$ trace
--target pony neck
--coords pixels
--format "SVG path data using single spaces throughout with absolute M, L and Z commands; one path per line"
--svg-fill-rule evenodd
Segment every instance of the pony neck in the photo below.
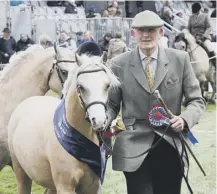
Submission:
M 11 66 L 11 69 L 4 69 L 8 72 L 4 72 L 1 76 L 0 86 L 0 90 L 3 95 L 0 95 L 0 107 L 1 105 L 0 114 L 2 116 L 3 121 L 1 122 L 0 127 L 7 124 L 11 114 L 17 105 L 27 98 L 32 96 L 41 95 L 41 96 L 45 95 L 48 90 L 47 82 L 47 78 L 45 78 L 46 71 L 50 71 L 47 69 L 49 68 L 48 64 L 44 61 L 42 65 L 41 61 L 37 61 L 36 56 L 30 59 L 32 60 L 22 62 L 22 63 Z M 7 65 L 12 65 L 11 63 Z M 9 68 L 8 66 L 4 68 Z
M 185 39 L 187 40 L 189 49 L 190 49 L 190 51 L 196 48 L 197 46 L 198 48 L 198 44 L 196 42 L 192 37 L 192 39 L 190 38 Z
M 66 116 L 67 120 L 71 126 L 77 130 L 83 135 L 89 139 L 97 145 L 99 145 L 99 141 L 96 133 L 92 130 L 92 126 L 91 125 L 85 118 L 85 112 L 83 108 L 81 107 L 80 102 L 77 95 L 76 89 L 71 89 L 70 87 L 69 91 L 71 91 L 67 93 L 65 101 L 66 112 Z
M 45 94 L 49 89 L 47 82 L 49 72 L 52 67 L 52 62 L 49 60 L 53 60 L 53 56 L 52 56 L 48 53 L 46 53 L 50 56 L 47 56 L 41 59 L 37 59 L 38 55 L 36 54 L 32 57 L 30 56 L 26 61 L 20 62 L 21 63 L 15 61 L 11 63 L 18 63 L 20 64 L 13 64 L 15 65 L 8 64 L 11 65 L 11 68 L 5 71 L 8 71 L 6 73 L 2 75 L 2 79 L 0 82 L 0 87 L 1 91 L 4 90 L 4 92 L 8 92 L 9 93 L 17 99 L 19 95 L 22 98 L 26 98 L 34 95 L 45 95 Z M 22 90 L 18 93 L 18 86 Z

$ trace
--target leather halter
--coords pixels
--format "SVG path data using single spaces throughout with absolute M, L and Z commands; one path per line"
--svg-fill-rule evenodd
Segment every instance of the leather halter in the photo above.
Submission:
M 49 82 L 52 75 L 55 69 L 57 71 L 58 77 L 62 85 L 63 86 L 66 79 L 68 75 L 68 72 L 64 70 L 61 69 L 58 64 L 63 62 L 70 63 L 74 63 L 77 61 L 65 60 L 59 60 L 55 59 L 53 63 L 52 67 L 49 73 L 48 78 L 47 85 L 49 85 Z M 57 58 L 56 55 L 55 58 Z
M 80 89 L 79 85 L 77 85 L 77 90 L 78 96 L 80 100 L 82 106 L 85 110 L 85 119 L 90 123 L 89 115 L 87 111 L 89 107 L 93 106 L 91 105 L 99 104 L 103 105 L 105 108 L 106 111 L 107 109 L 107 107 L 105 103 L 100 101 L 94 101 L 88 104 L 85 104 L 84 100 L 83 100 L 81 92 L 81 87 Z M 105 69 L 101 68 L 93 70 L 89 70 L 81 71 L 77 74 L 77 78 L 81 75 L 87 73 L 92 73 L 102 71 L 106 72 Z

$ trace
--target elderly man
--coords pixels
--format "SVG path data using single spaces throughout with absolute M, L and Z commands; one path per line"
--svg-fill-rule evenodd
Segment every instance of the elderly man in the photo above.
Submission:
M 127 130 L 121 132 L 116 136 L 116 140 L 113 148 L 115 153 L 112 158 L 113 169 L 117 171 L 123 171 L 126 178 L 127 188 L 128 194 L 180 194 L 183 171 L 183 163 L 174 144 L 174 141 L 179 151 L 181 148 L 181 144 L 177 133 L 182 132 L 185 134 L 198 122 L 205 108 L 205 102 L 201 95 L 200 87 L 190 64 L 189 57 L 186 52 L 172 49 L 164 49 L 158 46 L 158 42 L 163 34 L 163 22 L 158 15 L 150 11 L 145 11 L 136 15 L 132 23 L 132 34 L 137 41 L 138 47 L 131 51 L 120 55 L 111 60 L 111 68 L 116 76 L 120 79 L 121 83 L 120 88 L 109 91 L 108 115 L 108 124 L 117 117 L 122 103 L 122 117 Z M 150 110 L 153 111 L 155 106 L 159 104 L 153 93 L 156 89 L 160 92 L 168 107 L 175 114 L 174 118 L 169 120 L 170 126 L 163 137 L 166 127 L 157 127 L 150 125 L 151 119 L 149 120 L 147 116 Z M 185 96 L 186 104 L 186 109 L 181 114 L 181 107 L 183 95 Z M 147 150 L 151 148 L 148 153 L 142 154 Z M 158 121 L 154 116 L 152 119 Z

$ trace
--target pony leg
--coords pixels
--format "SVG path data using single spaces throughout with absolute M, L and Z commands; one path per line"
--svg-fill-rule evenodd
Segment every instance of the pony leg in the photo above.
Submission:
M 208 99 L 204 96 L 204 90 L 205 90 L 204 86 L 205 82 L 201 82 L 200 85 L 202 97 L 203 97 L 207 103 Z
M 46 189 L 43 194 L 57 194 L 57 191 L 55 190 Z
M 0 172 L 7 164 L 8 166 L 11 162 L 11 160 L 7 144 L 9 143 L 3 141 L 2 143 L 0 139 Z M 4 138 L 6 139 L 8 138 L 3 136 L 0 138 Z
M 210 83 L 212 87 L 213 93 L 212 91 L 212 95 L 209 101 L 209 104 L 215 104 L 215 100 L 214 100 L 216 92 L 216 85 L 213 81 L 212 83 Z
M 17 185 L 18 189 L 18 193 L 16 194 L 31 194 L 32 181 L 25 172 L 19 163 L 17 159 L 13 154 L 12 157 L 13 167 L 16 177 Z

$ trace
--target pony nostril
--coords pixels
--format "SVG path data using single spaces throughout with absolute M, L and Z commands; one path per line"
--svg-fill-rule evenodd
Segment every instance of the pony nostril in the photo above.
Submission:
M 96 118 L 94 117 L 93 116 L 92 121 L 93 125 L 97 124 L 96 123 Z
M 103 124 L 106 125 L 107 124 L 107 120 L 105 120 Z

